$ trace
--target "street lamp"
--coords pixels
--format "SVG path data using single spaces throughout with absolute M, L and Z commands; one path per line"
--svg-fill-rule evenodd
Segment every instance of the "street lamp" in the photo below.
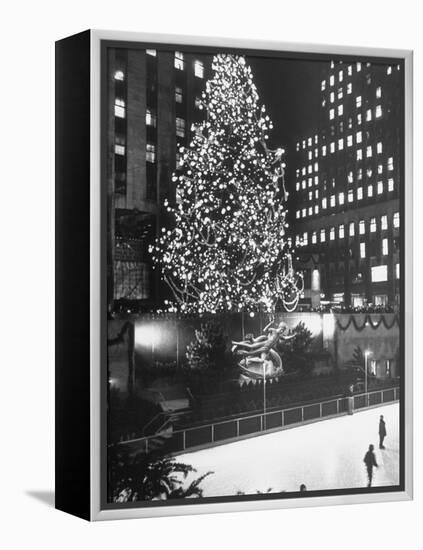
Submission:
M 266 365 L 265 361 L 263 361 L 263 429 L 265 432 L 266 428 L 266 375 L 265 371 Z
M 366 349 L 364 356 L 365 354 L 365 393 L 367 393 L 368 389 L 368 356 L 371 355 L 371 351 L 367 350 Z

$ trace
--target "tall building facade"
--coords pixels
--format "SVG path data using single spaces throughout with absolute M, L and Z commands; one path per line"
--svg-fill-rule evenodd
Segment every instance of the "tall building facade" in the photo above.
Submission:
M 353 308 L 399 306 L 400 253 L 400 220 L 399 197 L 401 182 L 402 151 L 401 146 L 402 103 L 401 99 L 403 72 L 400 66 L 364 63 L 331 62 L 321 79 L 320 86 L 321 108 L 316 128 L 293 144 L 295 151 L 291 159 L 294 169 L 290 201 L 295 242 L 298 247 L 298 269 L 304 270 L 306 285 L 303 302 L 313 309 L 327 303 Z
M 152 270 L 148 247 L 153 242 L 161 227 L 167 223 L 165 210 L 163 206 L 165 198 L 171 203 L 176 200 L 172 174 L 177 166 L 179 148 L 188 144 L 192 124 L 201 120 L 200 99 L 211 63 L 210 58 L 180 51 L 170 51 L 109 48 L 107 75 L 107 174 L 108 196 L 108 296 L 109 311 L 122 308 L 128 311 L 148 310 L 156 304 L 161 289 L 158 273 Z

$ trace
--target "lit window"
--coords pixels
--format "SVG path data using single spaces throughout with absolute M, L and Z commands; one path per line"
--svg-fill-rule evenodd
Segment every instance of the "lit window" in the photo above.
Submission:
M 397 263 L 395 265 L 395 275 L 396 279 L 400 279 L 400 265 L 401 264 Z
M 381 105 L 378 105 L 376 106 L 376 110 L 375 114 L 376 118 L 380 118 L 382 115 L 382 109 Z
M 364 220 L 360 220 L 359 223 L 359 234 L 361 235 L 365 234 L 365 222 Z
M 370 168 L 367 168 L 366 173 L 368 178 L 370 179 L 372 176 L 373 172 L 372 168 L 368 167 Z
M 318 155 L 318 150 L 317 146 L 314 150 L 314 155 L 317 159 Z
M 302 170 L 302 175 L 305 175 L 306 173 L 306 167 L 303 167 Z
M 303 234 L 303 244 L 306 245 L 308 244 L 308 234 L 309 233 L 305 232 Z
M 182 88 L 177 86 L 175 89 L 175 101 L 178 103 L 182 103 L 183 101 L 183 92 Z
M 372 233 L 376 232 L 377 226 L 376 222 L 376 218 L 374 217 L 370 219 L 370 232 Z
M 150 109 L 147 109 L 146 112 L 146 124 L 149 126 L 156 127 L 156 117 L 155 112 Z
M 335 143 L 333 142 L 331 142 L 330 147 L 330 152 L 333 153 L 335 152 Z
M 368 109 L 366 113 L 366 121 L 371 121 L 372 119 L 372 113 L 371 109 Z
M 356 155 L 357 160 L 362 160 L 363 156 L 363 154 L 362 149 L 358 149 Z
M 330 230 L 330 239 L 331 241 L 335 240 L 335 227 L 331 227 Z
M 322 156 L 326 156 L 327 148 L 325 144 L 323 147 L 322 145 Z
M 389 250 L 388 244 L 388 240 L 389 239 L 385 238 L 383 239 L 382 240 L 382 255 L 388 255 L 388 248 Z
M 394 180 L 393 178 L 389 178 L 388 181 L 388 192 L 390 192 L 394 190 Z
M 351 171 L 349 171 L 347 177 L 348 184 L 349 183 L 353 183 L 353 172 Z
M 368 197 L 372 197 L 373 195 L 373 186 L 371 185 L 369 185 L 367 189 L 367 195 Z
M 392 68 L 393 67 L 389 66 L 387 68 L 387 73 L 389 76 L 392 72 Z
M 122 70 L 117 70 L 114 74 L 114 79 L 116 80 L 123 81 L 124 79 L 124 74 Z
M 357 72 L 360 72 L 362 67 L 361 64 L 361 62 L 357 62 L 356 66 L 357 70 Z
M 363 189 L 362 187 L 358 187 L 357 190 L 357 200 L 362 200 L 363 198 Z
M 313 155 L 311 150 L 310 152 L 309 150 L 308 155 L 308 159 L 311 160 Z
M 309 177 L 308 180 L 308 187 L 311 187 L 312 185 L 312 177 Z
M 361 125 L 362 121 L 362 115 L 363 114 L 359 113 L 357 115 L 357 125 Z
M 156 151 L 155 146 L 156 145 L 147 143 L 146 148 L 146 161 L 152 163 L 154 163 L 156 159 Z
M 316 244 L 317 242 L 317 233 L 315 230 L 312 234 L 312 244 Z
M 383 215 L 382 217 L 381 215 L 381 230 L 387 230 L 388 228 L 388 220 L 387 215 Z
M 341 104 L 342 105 L 338 105 L 338 116 L 342 116 L 343 114 L 343 105 Z
M 124 100 L 119 98 L 115 98 L 115 104 L 114 108 L 115 116 L 121 118 L 125 118 L 125 102 Z
M 299 191 L 300 189 L 300 183 L 298 180 L 296 183 L 296 191 Z
M 379 163 L 378 168 L 377 170 L 378 174 L 382 174 L 383 172 L 383 166 L 384 165 L 380 164 Z
M 395 212 L 393 216 L 393 224 L 394 228 L 399 228 L 400 224 L 400 217 L 399 212 Z
M 362 132 L 360 131 L 356 133 L 356 139 L 357 143 L 361 143 L 362 141 Z
M 376 96 L 377 98 L 381 98 L 381 87 L 379 86 L 376 90 Z
M 306 143 L 306 142 L 304 139 L 302 142 L 302 148 L 305 149 Z
M 349 236 L 351 236 L 351 237 L 355 235 L 355 224 L 354 222 L 350 222 L 349 227 Z
M 357 108 L 361 107 L 362 103 L 362 96 L 357 96 L 356 99 L 356 106 Z
M 321 89 L 323 92 L 326 88 L 326 80 L 323 80 L 321 83 Z
M 333 86 L 334 84 L 334 75 L 331 75 L 330 78 L 330 86 Z
M 319 206 L 317 205 L 315 205 L 314 209 L 314 213 L 317 214 L 319 213 Z
M 361 244 L 360 242 L 360 258 L 363 259 L 366 257 L 366 245 L 363 241 Z
M 327 198 L 323 198 L 322 201 L 322 209 L 326 209 L 327 207 Z
M 357 178 L 360 182 L 362 179 L 362 175 L 363 173 L 362 168 L 359 168 L 357 172 Z
M 343 71 L 341 70 L 339 70 L 338 77 L 339 82 L 342 82 L 343 80 Z
M 382 181 L 378 181 L 377 186 L 377 193 L 378 195 L 383 194 L 383 183 Z
M 317 133 L 314 137 L 314 143 L 317 144 L 318 142 L 318 137 Z
M 352 146 L 353 142 L 353 138 L 352 135 L 349 135 L 347 138 L 347 145 L 348 147 Z
M 372 157 L 372 146 L 370 145 L 368 146 L 367 147 L 366 152 L 366 156 L 367 158 Z
M 314 171 L 318 171 L 318 164 L 316 161 L 314 164 Z
M 348 203 L 352 203 L 353 201 L 353 191 L 351 188 L 348 192 Z
M 154 49 L 147 49 L 146 51 L 147 55 L 154 56 L 154 58 L 157 54 L 157 51 Z
M 302 189 L 306 189 L 306 180 L 302 180 Z
M 338 100 L 342 99 L 343 97 L 343 89 L 341 86 L 338 90 L 337 96 Z
M 184 55 L 183 53 L 179 51 L 175 51 L 174 65 L 176 69 L 180 70 L 184 70 Z
M 349 76 L 353 75 L 352 74 L 352 66 L 350 65 L 347 70 Z
M 179 117 L 176 117 L 176 135 L 180 137 L 184 137 L 185 135 L 185 120 Z
M 302 211 L 302 216 L 303 218 L 306 217 L 307 213 L 306 208 L 303 208 Z
M 296 217 L 298 220 L 301 216 L 301 213 L 299 209 L 296 213 Z
M 331 195 L 330 200 L 330 207 L 335 207 L 336 202 L 335 195 Z
M 313 210 L 311 205 L 308 209 L 308 214 L 310 217 L 313 213 Z
M 296 151 L 299 151 L 300 146 L 299 142 L 297 142 L 296 147 Z
M 338 201 L 339 205 L 343 205 L 344 203 L 344 193 L 342 192 L 340 193 L 339 193 L 338 197 Z
M 382 148 L 383 150 L 382 143 L 383 142 L 378 142 L 377 145 L 377 153 L 380 154 L 382 153 Z
M 394 167 L 393 162 L 393 157 L 389 157 L 387 162 L 387 166 L 389 171 L 392 171 Z
M 309 147 L 312 146 L 312 139 L 310 136 L 307 141 L 307 143 Z
M 125 155 L 125 145 L 115 144 L 115 154 L 120 155 Z
M 349 83 L 347 85 L 347 94 L 351 94 L 352 92 L 352 85 L 353 84 Z
M 326 233 L 325 229 L 321 229 L 320 234 L 320 241 L 321 243 L 325 242 L 326 238 Z
M 311 163 L 308 167 L 308 173 L 311 174 L 312 172 L 312 167 Z
M 378 266 L 373 266 L 371 269 L 371 278 L 372 282 L 383 282 L 387 281 L 387 265 L 382 265 Z
M 315 191 L 315 198 L 318 199 L 319 195 L 319 191 L 317 188 Z
M 203 62 L 199 61 L 200 60 L 195 60 L 194 65 L 194 73 L 196 77 L 200 78 L 204 78 L 204 66 Z
M 334 117 L 335 116 L 334 109 L 330 109 L 329 116 L 329 117 L 331 121 Z
M 340 224 L 342 225 L 339 225 L 339 234 L 338 232 L 339 239 L 343 239 L 345 234 L 344 231 L 345 231 L 344 226 L 344 224 Z

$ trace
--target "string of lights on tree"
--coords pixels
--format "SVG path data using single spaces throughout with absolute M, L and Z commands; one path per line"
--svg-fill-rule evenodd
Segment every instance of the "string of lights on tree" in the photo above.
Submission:
M 264 310 L 273 313 L 279 299 L 288 311 L 296 309 L 303 287 L 302 275 L 293 270 L 292 253 L 286 237 L 287 228 L 285 202 L 287 198 L 284 181 L 283 149 L 271 150 L 267 144 L 272 124 L 264 106 L 259 106 L 259 98 L 250 68 L 243 57 L 218 53 L 211 64 L 215 75 L 207 82 L 200 106 L 207 113 L 204 122 L 192 126 L 193 136 L 189 146 L 180 148 L 180 165 L 173 177 L 176 188 L 176 205 L 171 205 L 166 200 L 165 206 L 175 223 L 172 229 L 162 228 L 162 233 L 150 249 L 155 265 L 161 269 L 163 278 L 171 289 L 174 299 L 167 309 L 187 313 L 208 313 Z

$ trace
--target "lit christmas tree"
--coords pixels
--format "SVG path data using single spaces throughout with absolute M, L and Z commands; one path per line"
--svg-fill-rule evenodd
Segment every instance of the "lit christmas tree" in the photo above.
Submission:
M 243 57 L 218 53 L 213 60 L 214 76 L 207 84 L 202 96 L 202 108 L 206 110 L 206 119 L 200 124 L 193 126 L 194 135 L 188 148 L 180 148 L 181 164 L 173 179 L 176 184 L 177 205 L 164 204 L 176 222 L 172 229 L 164 229 L 155 246 L 150 247 L 155 264 L 160 266 L 164 279 L 171 289 L 178 308 L 181 312 L 212 313 L 227 311 L 252 311 L 262 306 L 269 312 L 273 311 L 279 297 L 291 308 L 298 303 L 298 285 L 286 239 L 285 202 L 283 149 L 272 151 L 267 147 L 268 131 L 273 127 L 264 106 L 260 107 L 258 94 L 251 72 Z

